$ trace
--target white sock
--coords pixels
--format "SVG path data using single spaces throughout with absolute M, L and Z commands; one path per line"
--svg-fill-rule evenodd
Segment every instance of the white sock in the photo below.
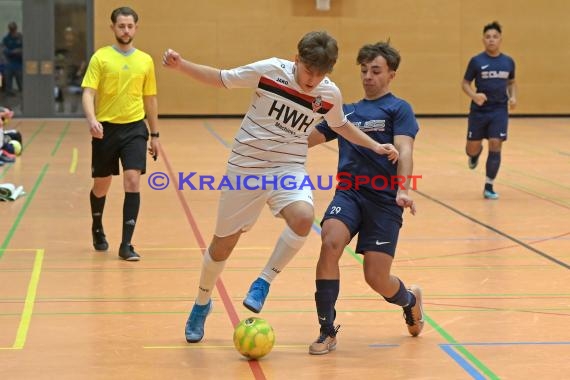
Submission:
M 196 300 L 196 304 L 201 305 L 207 304 L 211 297 L 211 294 L 218 278 L 222 272 L 225 266 L 226 260 L 217 262 L 212 259 L 209 252 L 209 246 L 203 256 L 202 266 L 201 270 L 198 294 Z
M 303 245 L 307 238 L 296 234 L 293 230 L 292 231 L 287 225 L 278 240 L 273 252 L 261 274 L 260 277 L 269 283 L 282 271 L 300 249 Z
M 494 183 L 494 179 L 492 179 L 488 177 L 486 177 L 485 182 L 487 184 L 493 185 Z

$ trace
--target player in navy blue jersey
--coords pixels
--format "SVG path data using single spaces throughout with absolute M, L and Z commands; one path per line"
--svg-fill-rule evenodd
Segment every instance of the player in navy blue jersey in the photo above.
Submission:
M 508 118 L 508 108 L 515 108 L 516 102 L 515 64 L 513 59 L 499 51 L 502 40 L 502 32 L 500 24 L 496 21 L 484 26 L 483 33 L 483 40 L 485 51 L 471 58 L 466 70 L 462 83 L 462 90 L 472 99 L 468 121 L 468 128 L 466 148 L 469 168 L 473 169 L 477 166 L 482 150 L 482 139 L 488 139 L 488 155 L 486 165 L 486 177 L 483 195 L 487 199 L 498 199 L 499 195 L 494 191 L 493 184 L 500 166 L 502 142 L 507 140 Z M 470 85 L 475 80 L 475 89 Z
M 350 143 L 325 123 L 319 124 L 309 137 L 309 147 L 337 138 L 339 148 L 338 174 L 344 173 L 345 178 L 354 180 L 340 183 L 323 219 L 321 236 L 322 240 L 320 255 L 316 270 L 316 288 L 315 299 L 321 335 L 310 345 L 309 352 L 315 355 L 325 354 L 335 349 L 338 327 L 334 324 L 336 315 L 335 306 L 338 297 L 340 285 L 339 261 L 345 247 L 358 232 L 356 252 L 364 256 L 364 277 L 369 286 L 391 303 L 402 306 L 410 335 L 417 336 L 423 328 L 422 295 L 420 287 L 413 285 L 408 290 L 401 280 L 390 273 L 402 220 L 403 209 L 407 207 L 415 214 L 415 203 L 408 193 L 413 167 L 413 143 L 419 128 L 410 104 L 390 93 L 389 86 L 394 78 L 401 59 L 398 51 L 384 41 L 363 46 L 358 53 L 357 62 L 360 66 L 362 83 L 365 95 L 359 102 L 342 106 L 345 114 L 350 121 L 377 142 L 394 144 L 400 153 L 398 162 L 394 163 L 368 149 Z M 392 186 L 394 178 L 407 178 L 398 186 Z

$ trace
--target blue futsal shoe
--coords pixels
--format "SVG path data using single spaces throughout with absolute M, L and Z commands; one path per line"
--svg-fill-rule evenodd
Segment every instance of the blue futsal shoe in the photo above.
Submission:
M 204 327 L 206 318 L 212 310 L 213 304 L 212 300 L 209 300 L 207 304 L 203 305 L 194 304 L 194 305 L 186 323 L 185 330 L 185 335 L 187 343 L 195 343 L 201 341 L 204 335 Z
M 270 284 L 262 278 L 257 278 L 252 284 L 243 302 L 243 304 L 246 308 L 255 313 L 259 313 L 263 307 L 266 298 L 269 291 Z
M 492 190 L 484 190 L 484 191 L 483 195 L 485 199 L 488 199 L 495 200 L 499 199 L 499 194 L 495 192 Z

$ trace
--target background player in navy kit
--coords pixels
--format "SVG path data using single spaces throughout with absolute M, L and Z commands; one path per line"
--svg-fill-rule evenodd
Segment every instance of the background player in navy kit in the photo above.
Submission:
M 487 199 L 498 199 L 499 195 L 494 191 L 493 184 L 500 166 L 502 142 L 507 139 L 508 119 L 508 108 L 514 108 L 516 104 L 515 61 L 500 51 L 502 36 L 501 26 L 496 21 L 484 26 L 483 33 L 483 40 L 485 51 L 471 58 L 466 70 L 462 84 L 463 91 L 472 99 L 468 121 L 468 130 L 466 148 L 469 168 L 474 169 L 477 165 L 482 149 L 482 139 L 488 139 L 488 155 L 486 165 L 486 177 L 483 195 Z M 473 79 L 475 83 L 475 91 L 471 85 Z
M 422 296 L 420 288 L 414 285 L 407 289 L 401 280 L 390 273 L 402 220 L 403 209 L 407 207 L 415 214 L 415 203 L 408 193 L 410 183 L 409 178 L 401 189 L 387 187 L 379 191 L 384 183 L 379 183 L 375 188 L 370 184 L 361 185 L 359 189 L 337 190 L 323 218 L 321 235 L 322 245 L 316 271 L 316 288 L 315 299 L 321 335 L 310 345 L 309 352 L 316 355 L 328 353 L 336 348 L 336 335 L 339 326 L 334 326 L 336 314 L 335 305 L 339 293 L 340 281 L 339 261 L 345 247 L 358 232 L 356 251 L 364 256 L 364 277 L 369 286 L 391 303 L 402 306 L 409 332 L 416 337 L 423 329 Z M 324 123 L 318 125 L 309 136 L 309 147 L 336 138 L 339 146 L 338 172 L 346 172 L 371 178 L 378 175 L 393 179 L 397 175 L 408 177 L 413 173 L 413 145 L 418 127 L 412 108 L 407 102 L 394 96 L 389 89 L 390 82 L 394 79 L 400 60 L 400 54 L 388 43 L 380 42 L 363 46 L 358 53 L 357 62 L 360 66 L 362 83 L 365 94 L 363 99 L 356 103 L 343 105 L 344 111 L 350 121 L 379 143 L 394 143 L 400 154 L 397 164 L 349 142 Z
M 398 153 L 391 143 L 381 144 L 371 139 L 348 121 L 342 110 L 342 99 L 338 87 L 326 77 L 336 63 L 338 48 L 335 39 L 324 32 L 312 32 L 305 35 L 298 43 L 298 53 L 294 62 L 276 58 L 271 58 L 229 70 L 223 70 L 198 64 L 182 59 L 179 53 L 169 49 L 164 53 L 163 64 L 167 67 L 174 68 L 201 82 L 217 87 L 236 88 L 241 87 L 256 88 L 251 105 L 236 136 L 228 162 L 226 175 L 235 183 L 238 175 L 252 175 L 278 179 L 294 175 L 298 184 L 306 177 L 305 164 L 307 149 L 307 139 L 312 127 L 324 118 L 333 129 L 350 140 L 371 149 L 372 154 L 386 154 L 389 160 L 397 161 Z M 272 281 L 284 268 L 302 246 L 310 230 L 314 217 L 312 194 L 307 187 L 292 190 L 271 186 L 254 190 L 238 190 L 236 185 L 234 189 L 224 188 L 220 198 L 216 228 L 212 240 L 204 254 L 197 298 L 187 321 L 185 330 L 186 340 L 191 343 L 198 342 L 203 338 L 205 320 L 212 307 L 211 296 L 214 286 L 241 234 L 252 227 L 265 204 L 269 205 L 273 214 L 285 219 L 286 225 L 264 269 L 251 286 L 243 302 L 244 306 L 258 314 L 262 308 Z

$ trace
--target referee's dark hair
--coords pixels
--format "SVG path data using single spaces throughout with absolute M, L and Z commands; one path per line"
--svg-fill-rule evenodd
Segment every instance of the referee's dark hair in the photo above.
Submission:
M 113 24 L 115 24 L 119 15 L 128 16 L 132 16 L 135 22 L 135 25 L 138 21 L 138 17 L 137 13 L 131 8 L 129 7 L 120 7 L 116 9 L 111 13 L 111 20 Z

